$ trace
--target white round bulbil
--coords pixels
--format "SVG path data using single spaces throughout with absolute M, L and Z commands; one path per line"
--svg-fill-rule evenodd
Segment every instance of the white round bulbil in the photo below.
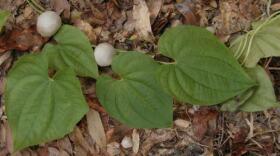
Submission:
M 40 15 L 37 20 L 37 29 L 38 33 L 44 37 L 50 37 L 54 35 L 57 32 L 61 25 L 62 24 L 60 16 L 55 12 L 51 11 L 46 11 Z
M 107 43 L 101 43 L 97 45 L 94 52 L 94 56 L 97 64 L 102 67 L 111 65 L 113 57 L 114 56 L 116 52 L 114 48 L 111 44 Z

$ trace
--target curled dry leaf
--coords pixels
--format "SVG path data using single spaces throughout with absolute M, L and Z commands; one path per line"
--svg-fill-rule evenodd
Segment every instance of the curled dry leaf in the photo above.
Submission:
M 88 130 L 90 135 L 95 142 L 101 147 L 105 147 L 106 145 L 106 137 L 104 129 L 100 116 L 98 112 L 92 109 L 87 113 L 87 120 Z
M 180 3 L 175 4 L 176 7 L 179 12 L 184 16 L 183 23 L 186 24 L 195 25 L 199 25 L 199 21 L 198 17 L 195 12 L 194 3 L 192 0 L 185 0 Z
M 143 0 L 134 0 L 133 12 L 134 26 L 139 37 L 141 39 L 149 41 L 153 40 L 153 35 L 151 27 L 150 17 L 150 13 L 147 5 L 145 1 Z

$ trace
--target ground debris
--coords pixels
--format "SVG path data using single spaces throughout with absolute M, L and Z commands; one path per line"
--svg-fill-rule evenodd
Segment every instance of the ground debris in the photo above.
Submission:
M 84 78 L 80 78 L 84 95 L 91 110 L 85 118 L 80 121 L 72 133 L 58 140 L 24 149 L 14 154 L 16 156 L 82 156 L 133 155 L 138 156 L 145 155 L 205 155 L 209 156 L 216 155 L 230 155 L 234 156 L 249 155 L 280 155 L 280 108 L 256 113 L 239 113 L 219 112 L 219 106 L 201 107 L 192 106 L 175 102 L 174 109 L 174 126 L 168 129 L 132 129 L 120 123 L 113 118 L 109 116 L 96 97 L 95 80 Z M 54 10 L 61 13 L 64 23 L 76 26 L 86 34 L 93 46 L 103 42 L 108 42 L 118 49 L 135 50 L 150 54 L 156 57 L 158 52 L 157 41 L 164 31 L 171 27 L 183 24 L 200 26 L 206 28 L 226 43 L 234 36 L 249 29 L 252 22 L 267 14 L 267 0 L 135 0 L 113 0 L 109 1 L 101 0 L 37 0 L 48 10 Z M 3 103 L 4 83 L 8 71 L 18 56 L 31 52 L 40 52 L 42 45 L 50 39 L 43 38 L 37 33 L 35 28 L 37 13 L 23 0 L 0 0 L 0 9 L 8 10 L 12 13 L 0 37 L 0 156 L 9 156 L 12 150 L 12 140 Z M 280 100 L 280 81 L 279 58 L 273 58 L 268 62 L 277 70 L 270 71 L 275 85 L 276 94 Z M 275 11 L 280 9 L 279 0 L 271 4 L 271 9 Z M 107 73 L 111 74 L 112 70 L 104 69 Z
M 19 28 L 15 28 L 10 32 L 6 33 L 2 36 L 0 38 L 0 53 L 2 53 L 11 50 L 15 50 L 24 52 L 29 51 L 39 51 L 42 46 L 48 39 L 41 37 L 40 34 L 37 33 L 35 26 L 33 26 L 31 27 L 26 29 L 18 27 Z

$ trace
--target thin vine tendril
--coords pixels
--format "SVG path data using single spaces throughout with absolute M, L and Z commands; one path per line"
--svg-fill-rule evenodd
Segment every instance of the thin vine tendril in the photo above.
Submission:
M 237 51 L 234 55 L 238 60 L 242 55 L 245 55 L 243 59 L 241 64 L 243 65 L 249 57 L 252 46 L 253 40 L 256 34 L 266 25 L 276 20 L 278 18 L 273 18 L 280 13 L 280 11 L 277 11 L 271 15 L 261 24 L 254 30 L 249 31 L 245 36 L 245 38 L 240 41 Z M 229 47 L 231 47 L 237 43 L 238 43 L 237 41 L 236 43 L 232 43 L 234 44 Z M 247 47 L 247 43 L 248 43 L 248 47 Z M 249 38 L 249 43 L 248 41 Z M 246 50 L 246 46 L 247 48 Z

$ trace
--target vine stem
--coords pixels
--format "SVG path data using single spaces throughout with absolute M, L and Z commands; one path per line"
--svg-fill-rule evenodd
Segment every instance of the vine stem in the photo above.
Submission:
M 175 62 L 166 62 L 156 61 L 156 62 L 167 65 L 173 65 L 177 63 Z
M 251 31 L 252 33 L 252 35 L 249 42 L 247 52 L 246 50 L 245 56 L 242 63 L 243 64 L 245 63 L 250 53 L 250 52 L 252 45 L 253 40 L 256 34 L 266 25 L 276 20 L 277 18 L 272 19 L 273 17 L 280 13 L 280 11 L 278 11 L 274 13 L 270 16 L 269 17 L 265 22 L 258 26 L 256 30 Z M 249 33 L 248 34 L 249 36 Z
M 117 53 L 124 53 L 129 51 L 121 49 L 113 48 L 115 49 Z M 92 44 L 91 46 L 94 48 L 96 48 L 96 45 Z
M 243 65 L 246 61 L 249 56 L 252 45 L 253 40 L 256 34 L 266 25 L 276 20 L 278 18 L 271 19 L 274 17 L 278 14 L 280 13 L 280 11 L 278 11 L 274 13 L 267 18 L 266 21 L 261 24 L 254 30 L 249 31 L 245 36 L 245 38 L 242 38 L 239 44 L 238 48 L 235 53 L 234 55 L 238 60 L 244 53 L 245 50 L 245 56 L 241 64 Z M 230 47 L 230 48 L 234 46 L 234 45 L 238 43 L 239 42 L 234 42 Z M 246 46 L 248 42 L 248 46 L 246 51 Z M 249 38 L 249 43 L 248 41 Z
M 36 12 L 40 14 L 44 12 L 45 10 L 43 7 L 34 0 L 26 0 L 26 1 Z
M 116 49 L 115 47 L 116 52 L 119 53 L 124 53 L 129 52 L 129 51 L 121 49 Z M 168 65 L 172 64 L 176 64 L 176 62 L 167 62 L 155 61 L 162 64 L 167 64 Z M 92 44 L 91 46 L 94 48 L 96 48 L 96 45 Z

